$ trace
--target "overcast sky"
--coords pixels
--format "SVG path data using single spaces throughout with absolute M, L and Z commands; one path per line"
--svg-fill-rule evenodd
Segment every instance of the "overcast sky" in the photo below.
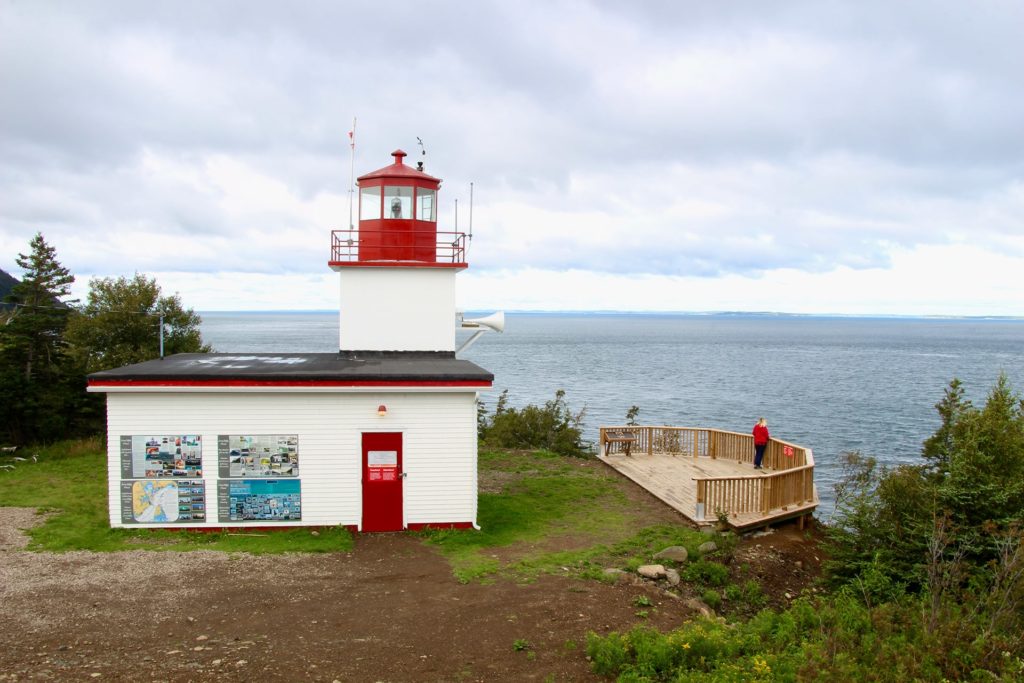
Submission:
M 13 259 L 40 230 L 79 279 L 76 290 L 83 295 L 90 277 L 149 273 L 196 310 L 336 309 L 338 277 L 327 268 L 331 229 L 347 226 L 351 159 L 347 134 L 356 116 L 356 175 L 387 165 L 396 147 L 419 159 L 418 135 L 425 143 L 427 172 L 442 178 L 441 229 L 453 229 L 455 200 L 459 199 L 459 229 L 468 227 L 469 183 L 474 182 L 474 231 L 469 270 L 459 276 L 459 304 L 466 309 L 736 310 L 865 314 L 1024 315 L 1024 2 L 1007 1 L 809 2 L 428 2 L 65 2 L 0 0 L 0 267 L 19 276 Z

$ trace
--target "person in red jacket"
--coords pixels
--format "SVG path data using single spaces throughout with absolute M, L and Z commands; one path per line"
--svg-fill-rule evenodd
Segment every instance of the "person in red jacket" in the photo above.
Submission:
M 766 419 L 762 416 L 755 425 L 753 429 L 753 436 L 755 449 L 754 468 L 759 470 L 763 468 L 761 465 L 766 447 L 770 437 Z

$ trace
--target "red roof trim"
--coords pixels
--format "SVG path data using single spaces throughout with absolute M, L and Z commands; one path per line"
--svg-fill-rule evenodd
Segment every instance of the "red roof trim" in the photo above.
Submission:
M 218 387 L 277 387 L 281 386 L 288 387 L 490 387 L 493 383 L 482 380 L 256 380 L 211 378 L 205 379 L 160 380 L 136 379 L 122 379 L 90 380 L 88 384 L 92 387 L 203 387 L 207 386 Z

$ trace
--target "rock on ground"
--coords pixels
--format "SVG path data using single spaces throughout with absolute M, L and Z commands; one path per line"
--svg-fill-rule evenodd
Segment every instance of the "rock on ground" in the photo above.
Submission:
M 654 555 L 654 559 L 663 560 L 668 560 L 679 563 L 687 562 L 688 556 L 688 552 L 686 548 L 682 546 L 671 546 L 662 550 Z
M 685 604 L 688 608 L 705 616 L 712 616 L 716 613 L 708 605 L 701 600 L 696 598 L 688 599 Z
M 641 566 L 637 569 L 637 573 L 644 578 L 655 580 L 666 578 L 666 569 L 664 565 L 657 564 L 653 565 L 645 565 Z

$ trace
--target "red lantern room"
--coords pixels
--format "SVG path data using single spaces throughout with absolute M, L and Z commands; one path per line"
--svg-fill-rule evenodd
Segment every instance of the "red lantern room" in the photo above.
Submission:
M 348 266 L 404 266 L 465 268 L 465 234 L 437 231 L 437 201 L 441 180 L 403 163 L 406 153 L 400 149 L 393 152 L 394 163 L 359 177 L 359 222 L 357 230 L 333 230 L 331 267 L 337 269 Z

